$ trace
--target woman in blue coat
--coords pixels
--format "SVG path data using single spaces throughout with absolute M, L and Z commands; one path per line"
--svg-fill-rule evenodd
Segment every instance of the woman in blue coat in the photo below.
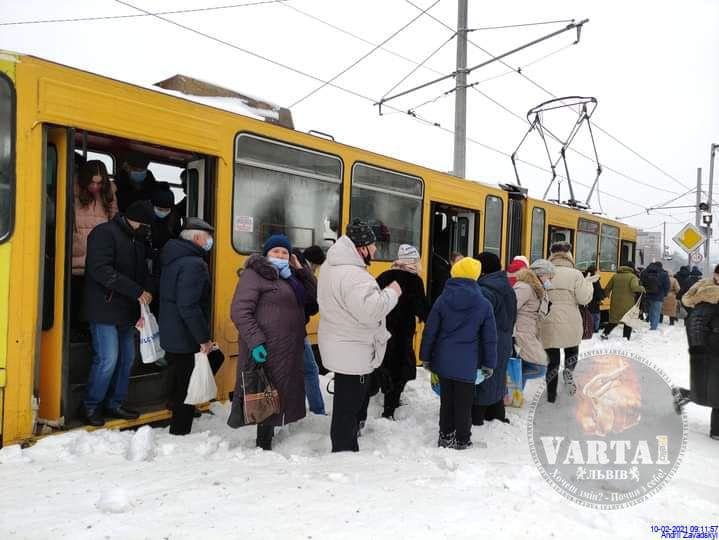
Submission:
M 476 386 L 472 414 L 472 424 L 477 425 L 482 425 L 484 421 L 497 419 L 508 423 L 505 413 L 504 396 L 506 392 L 506 377 L 507 363 L 513 352 L 513 332 L 517 317 L 517 305 L 515 293 L 509 283 L 507 273 L 501 270 L 499 258 L 495 254 L 484 252 L 476 256 L 482 265 L 482 273 L 478 283 L 483 295 L 491 304 L 496 325 L 497 341 L 497 363 L 494 376 Z
M 483 296 L 476 281 L 481 272 L 481 264 L 473 258 L 463 258 L 451 268 L 451 277 L 431 310 L 423 335 L 420 351 L 420 356 L 425 368 L 439 375 L 441 394 L 438 447 L 465 449 L 471 446 L 472 407 L 475 382 L 491 376 L 497 360 L 496 334 L 494 318 L 491 306 Z

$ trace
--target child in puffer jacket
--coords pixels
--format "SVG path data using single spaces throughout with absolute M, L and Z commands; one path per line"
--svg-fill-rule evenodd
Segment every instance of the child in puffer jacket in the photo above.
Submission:
M 423 335 L 420 351 L 420 357 L 425 368 L 437 374 L 440 379 L 440 410 L 438 447 L 466 449 L 471 446 L 472 407 L 475 385 L 491 376 L 497 361 L 497 335 L 492 307 L 483 295 L 477 282 L 481 272 L 481 263 L 473 258 L 463 258 L 451 268 L 451 278 L 431 310 Z

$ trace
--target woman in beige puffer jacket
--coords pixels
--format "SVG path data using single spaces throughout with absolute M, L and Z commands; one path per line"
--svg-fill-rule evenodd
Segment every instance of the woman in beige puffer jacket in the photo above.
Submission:
M 599 273 L 585 278 L 581 272 L 575 268 L 570 244 L 566 242 L 557 242 L 551 246 L 551 255 L 549 259 L 556 269 L 548 293 L 550 304 L 549 314 L 541 323 L 542 342 L 548 356 L 547 381 L 547 396 L 550 403 L 556 400 L 558 374 L 560 363 L 560 349 L 564 349 L 565 365 L 563 372 L 563 377 L 571 396 L 577 391 L 573 378 L 573 373 L 579 353 L 579 345 L 582 339 L 583 329 L 582 317 L 579 309 L 579 305 L 587 305 L 593 298 L 593 282 L 599 279 Z

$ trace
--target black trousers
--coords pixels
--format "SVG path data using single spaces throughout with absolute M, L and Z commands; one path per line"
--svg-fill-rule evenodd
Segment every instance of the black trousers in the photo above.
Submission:
M 618 323 L 607 323 L 604 328 L 603 334 L 607 336 L 618 326 Z M 623 326 L 623 337 L 630 341 L 632 331 L 632 327 L 625 324 Z
M 408 381 L 399 379 L 400 380 L 393 380 L 392 388 L 388 392 L 384 394 L 384 416 L 392 416 L 395 410 L 399 407 L 401 395 Z
M 172 402 L 172 418 L 170 426 L 170 433 L 174 435 L 185 435 L 190 433 L 194 416 L 195 406 L 183 404 L 187 395 L 187 391 L 192 372 L 194 368 L 194 353 L 176 353 L 166 352 L 165 356 L 168 363 L 174 366 L 174 374 L 172 384 L 171 398 Z
M 483 424 L 485 420 L 490 421 L 495 420 L 499 420 L 506 423 L 510 423 L 506 416 L 506 410 L 504 402 L 504 398 L 495 403 L 490 405 L 472 405 L 472 424 L 478 426 Z
M 472 407 L 474 395 L 474 384 L 444 378 L 440 378 L 440 411 L 439 426 L 440 434 L 447 435 L 455 432 L 457 443 L 466 443 L 470 441 L 472 421 Z
M 712 408 L 710 424 L 710 437 L 719 437 L 719 408 Z
M 547 391 L 548 399 L 553 402 L 556 397 L 559 374 L 560 358 L 560 348 L 550 348 L 546 350 L 548 358 L 548 363 L 546 375 Z M 564 349 L 565 369 L 572 371 L 575 369 L 579 352 L 579 346 L 569 347 Z
M 332 414 L 331 429 L 332 452 L 350 451 L 359 452 L 358 439 L 359 422 L 366 420 L 369 394 L 370 375 L 348 375 L 335 373 L 334 382 L 333 410 Z

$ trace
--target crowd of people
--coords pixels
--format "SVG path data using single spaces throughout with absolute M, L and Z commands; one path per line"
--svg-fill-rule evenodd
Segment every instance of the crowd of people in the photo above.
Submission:
M 230 313 L 239 335 L 238 378 L 232 407 L 242 407 L 242 372 L 261 365 L 280 397 L 279 411 L 257 425 L 257 447 L 271 450 L 275 428 L 306 416 L 306 399 L 313 414 L 326 415 L 319 379 L 318 363 L 307 337 L 308 319 L 319 312 L 318 345 L 323 366 L 335 374 L 330 435 L 333 452 L 357 451 L 371 396 L 381 391 L 384 397 L 383 417 L 393 420 L 407 382 L 416 378 L 417 357 L 414 348 L 417 321 L 425 323 L 418 357 L 424 367 L 438 376 L 440 399 L 438 446 L 460 450 L 471 447 L 471 429 L 493 420 L 509 422 L 505 411 L 506 369 L 511 357 L 521 360 L 522 386 L 531 378 L 545 377 L 549 403 L 557 402 L 560 379 L 568 396 L 576 392 L 574 372 L 586 326 L 583 309 L 591 315 L 591 330 L 600 332 L 600 304 L 609 297 L 609 319 L 601 335 L 605 339 L 639 301 L 653 331 L 665 315 L 673 325 L 685 309 L 692 367 L 691 389 L 675 389 L 674 398 L 678 412 L 689 401 L 712 407 L 711 435 L 719 436 L 719 293 L 719 266 L 711 279 L 702 279 L 698 270 L 684 267 L 671 278 L 658 261 L 639 272 L 626 261 L 603 288 L 596 267 L 577 270 L 569 242 L 552 243 L 549 258 L 532 261 L 516 256 L 504 271 L 496 254 L 486 251 L 472 258 L 453 253 L 449 277 L 431 306 L 420 271 L 420 255 L 416 247 L 402 243 L 392 267 L 375 278 L 368 270 L 377 250 L 375 233 L 368 224 L 356 218 L 326 253 L 316 245 L 300 251 L 282 233 L 267 237 L 261 252 L 249 257 L 239 273 Z M 213 351 L 211 320 L 211 281 L 206 256 L 213 246 L 213 227 L 199 218 L 182 219 L 168 185 L 153 179 L 145 161 L 134 156 L 112 183 L 102 161 L 79 162 L 76 186 L 73 275 L 84 280 L 84 308 L 77 316 L 88 322 L 94 355 L 84 402 L 84 416 L 89 425 L 102 426 L 106 416 L 134 420 L 139 414 L 124 407 L 136 349 L 136 328 L 143 324 L 140 306 L 145 304 L 159 314 L 160 341 L 175 374 L 169 401 L 172 409 L 171 434 L 189 434 L 196 409 L 184 403 L 196 353 Z M 625 323 L 623 336 L 630 339 L 633 328 Z

